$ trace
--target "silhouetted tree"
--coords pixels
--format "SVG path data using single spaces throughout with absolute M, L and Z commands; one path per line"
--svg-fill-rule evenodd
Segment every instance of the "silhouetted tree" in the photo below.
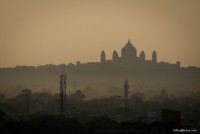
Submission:
M 159 101 L 161 101 L 161 102 L 166 100 L 169 99 L 167 91 L 164 89 L 163 88 L 160 92 L 159 98 L 158 96 Z
M 95 98 L 93 97 L 96 95 L 96 91 L 91 87 L 87 87 L 83 89 L 83 93 L 85 94 L 87 99 Z
M 76 100 L 82 100 L 86 97 L 84 93 L 80 90 L 77 91 L 73 94 L 71 95 L 71 99 Z
M 168 98 L 168 95 L 165 89 L 162 89 L 160 95 L 160 96 L 164 98 Z

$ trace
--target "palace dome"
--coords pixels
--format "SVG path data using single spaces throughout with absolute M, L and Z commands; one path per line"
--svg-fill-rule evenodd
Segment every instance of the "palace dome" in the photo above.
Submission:
M 136 49 L 132 44 L 129 39 L 127 43 L 123 48 L 122 47 L 121 54 L 123 58 L 128 57 L 126 58 L 131 57 L 135 58 L 137 54 L 137 50 Z

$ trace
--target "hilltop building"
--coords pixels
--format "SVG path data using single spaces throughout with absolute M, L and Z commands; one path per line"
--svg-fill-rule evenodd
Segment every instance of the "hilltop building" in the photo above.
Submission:
M 145 52 L 143 51 L 142 50 L 138 57 L 137 54 L 137 50 L 130 41 L 129 39 L 128 41 L 125 45 L 121 50 L 121 58 L 118 53 L 114 50 L 112 56 L 112 60 L 106 60 L 106 54 L 104 50 L 101 53 L 101 58 L 100 62 L 103 64 L 108 63 L 112 64 L 116 66 L 128 66 L 143 67 L 145 66 L 150 67 L 154 66 L 168 68 L 180 68 L 180 64 L 179 60 L 176 64 L 171 64 L 164 62 L 163 61 L 158 63 L 157 59 L 157 55 L 156 51 L 153 51 L 152 56 L 152 60 L 146 60 L 145 57 Z
M 146 60 L 144 51 L 141 51 L 141 52 L 138 57 L 137 50 L 132 43 L 131 43 L 129 39 L 128 41 L 125 45 L 121 50 L 121 55 L 120 57 L 116 50 L 113 51 L 112 58 L 111 60 L 106 59 L 106 54 L 104 50 L 103 49 L 100 55 L 100 62 L 96 62 L 80 63 L 80 61 L 78 61 L 76 62 L 76 66 L 73 64 L 72 63 L 68 64 L 68 67 L 77 67 L 77 69 L 82 70 L 88 70 L 86 69 L 92 70 L 96 70 L 108 68 L 112 68 L 112 70 L 120 69 L 122 68 L 141 69 L 165 69 L 169 70 L 178 69 L 180 68 L 180 63 L 178 60 L 175 64 L 171 64 L 166 62 L 158 62 L 157 53 L 158 52 L 154 51 L 152 53 L 152 59 L 150 60 Z

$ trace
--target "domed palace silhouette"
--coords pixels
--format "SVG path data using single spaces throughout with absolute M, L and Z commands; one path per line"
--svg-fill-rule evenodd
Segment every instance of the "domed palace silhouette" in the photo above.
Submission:
M 100 63 L 105 64 L 111 64 L 117 66 L 128 66 L 141 67 L 146 68 L 144 67 L 153 68 L 172 68 L 170 69 L 180 68 L 180 64 L 179 60 L 176 64 L 172 64 L 165 62 L 158 62 L 157 59 L 157 55 L 156 51 L 153 51 L 152 54 L 152 59 L 150 60 L 146 60 L 145 57 L 145 52 L 143 51 L 142 50 L 138 57 L 137 54 L 137 50 L 130 41 L 129 39 L 128 41 L 125 45 L 121 50 L 121 58 L 118 53 L 114 50 L 112 56 L 112 60 L 106 60 L 106 54 L 104 50 L 101 53 L 100 59 Z
M 76 64 L 76 68 L 80 70 L 89 70 L 87 69 L 98 70 L 104 69 L 106 68 L 111 70 L 116 69 L 120 69 L 124 68 L 126 69 L 130 68 L 131 70 L 136 69 L 165 69 L 169 70 L 174 69 L 179 69 L 180 67 L 180 63 L 179 61 L 174 64 L 162 61 L 160 62 L 157 61 L 157 55 L 156 51 L 153 51 L 152 54 L 152 59 L 150 60 L 146 60 L 145 57 L 145 53 L 143 50 L 137 57 L 137 50 L 130 41 L 129 39 L 128 41 L 125 45 L 121 50 L 121 58 L 118 53 L 114 50 L 112 55 L 112 59 L 106 59 L 106 54 L 104 50 L 103 49 L 100 55 L 100 62 L 96 62 L 80 63 L 80 61 L 77 61 Z M 75 67 L 75 65 L 71 63 L 69 64 L 67 64 L 71 67 Z

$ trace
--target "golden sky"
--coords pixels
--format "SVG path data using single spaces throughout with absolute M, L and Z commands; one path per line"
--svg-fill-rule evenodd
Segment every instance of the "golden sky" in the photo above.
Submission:
M 173 63 L 180 61 L 182 66 L 200 66 L 200 0 L 70 0 L 13 0 L 0 0 L 0 67 L 13 67 L 17 65 L 29 65 L 34 66 L 48 64 L 75 63 L 78 59 L 80 62 L 99 61 L 101 50 L 105 50 L 107 59 L 111 59 L 113 50 L 116 50 L 121 56 L 121 49 L 127 42 L 129 38 L 137 49 L 138 56 L 143 49 L 145 51 L 146 59 L 151 59 L 152 50 L 157 50 L 158 60 Z

